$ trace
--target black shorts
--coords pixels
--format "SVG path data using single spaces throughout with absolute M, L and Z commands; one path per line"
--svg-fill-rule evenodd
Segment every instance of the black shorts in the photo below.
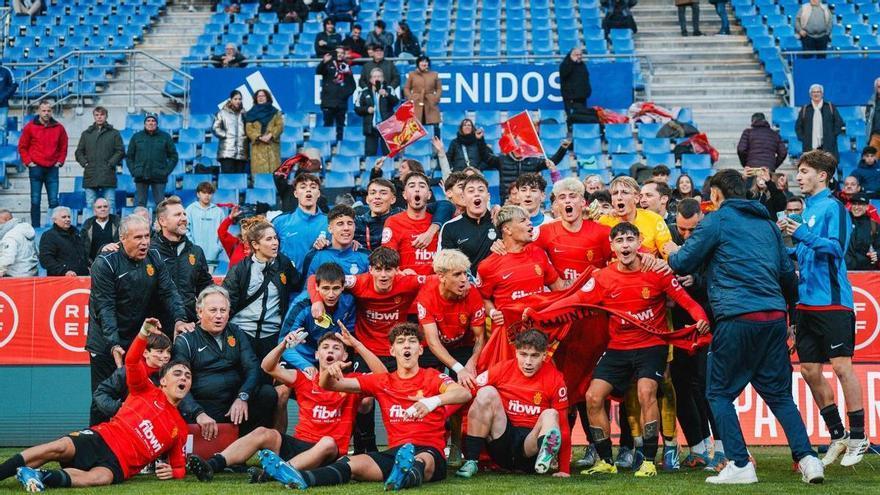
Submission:
M 430 454 L 434 460 L 434 470 L 432 478 L 424 481 L 435 482 L 445 479 L 447 471 L 446 459 L 442 453 L 433 447 L 415 445 L 415 455 L 426 452 Z M 364 455 L 371 457 L 378 466 L 382 472 L 383 480 L 388 478 L 394 465 L 395 457 L 400 446 L 377 452 L 368 452 Z
M 424 347 L 423 353 L 419 360 L 419 367 L 435 369 L 442 372 L 446 372 L 452 379 L 457 381 L 457 375 L 453 370 L 449 369 L 426 347 Z M 465 365 L 471 357 L 473 353 L 473 347 L 455 347 L 446 349 L 452 357 L 461 364 Z
M 527 457 L 524 452 L 524 442 L 526 438 L 531 432 L 533 428 L 519 427 L 515 426 L 508 420 L 504 433 L 497 439 L 487 443 L 487 450 L 491 459 L 499 466 L 507 470 L 528 473 L 535 473 L 534 468 L 537 457 L 537 453 L 533 456 Z
M 348 371 L 363 373 L 370 373 L 370 370 L 366 363 L 361 356 L 357 355 L 352 361 L 352 368 Z M 392 356 L 378 356 L 389 372 L 397 371 L 396 359 Z
M 85 471 L 100 467 L 109 469 L 113 474 L 113 484 L 121 483 L 125 479 L 124 474 L 118 459 L 100 435 L 92 430 L 86 429 L 69 434 L 68 438 L 72 440 L 75 451 L 74 458 L 70 461 L 62 464 L 62 468 L 72 468 Z
M 813 311 L 806 311 L 800 310 L 797 317 L 796 348 L 800 362 L 807 363 L 824 363 L 835 357 L 850 357 L 854 356 L 855 338 L 855 321 L 853 312 L 845 310 Z
M 593 379 L 600 379 L 611 384 L 616 394 L 625 394 L 633 381 L 643 378 L 650 378 L 658 382 L 662 382 L 667 364 L 668 346 L 663 345 L 630 350 L 621 350 L 609 349 L 600 357 L 593 374 Z

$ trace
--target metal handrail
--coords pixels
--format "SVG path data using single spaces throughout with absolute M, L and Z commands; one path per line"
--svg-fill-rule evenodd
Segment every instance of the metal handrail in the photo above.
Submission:
M 0 7 L 0 39 L 5 40 L 9 40 L 9 28 L 11 21 L 11 16 L 12 12 L 11 8 L 7 6 L 8 7 Z M 0 58 L 2 58 L 5 53 L 6 43 L 0 43 Z
M 851 49 L 847 50 L 786 50 L 780 52 L 781 57 L 789 62 L 782 65 L 785 72 L 787 84 L 786 88 L 789 104 L 789 106 L 795 106 L 794 82 L 792 66 L 791 64 L 794 58 L 802 56 L 811 56 L 822 55 L 826 56 L 843 55 L 863 55 L 876 54 L 880 55 L 880 50 L 872 49 Z

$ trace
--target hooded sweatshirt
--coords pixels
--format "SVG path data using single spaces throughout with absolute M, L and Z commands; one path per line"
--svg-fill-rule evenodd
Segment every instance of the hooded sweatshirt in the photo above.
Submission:
M 31 225 L 18 219 L 13 219 L 0 226 L 0 272 L 0 276 L 19 277 L 37 276 L 38 262 L 36 249 L 34 241 L 35 231 Z
M 197 200 L 186 208 L 186 213 L 189 224 L 189 229 L 186 235 L 192 242 L 203 249 L 206 259 L 210 263 L 216 262 L 223 248 L 220 242 L 217 230 L 226 215 L 218 206 L 213 203 L 204 208 Z

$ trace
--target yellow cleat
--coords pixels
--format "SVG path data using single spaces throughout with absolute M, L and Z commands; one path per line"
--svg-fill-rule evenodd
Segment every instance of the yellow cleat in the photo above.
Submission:
M 600 459 L 596 463 L 592 468 L 585 470 L 581 471 L 581 474 L 588 475 L 613 474 L 617 474 L 618 470 L 614 464 L 610 464 L 604 460 Z
M 634 475 L 636 477 L 653 477 L 657 475 L 657 469 L 654 463 L 646 460 L 641 465 Z

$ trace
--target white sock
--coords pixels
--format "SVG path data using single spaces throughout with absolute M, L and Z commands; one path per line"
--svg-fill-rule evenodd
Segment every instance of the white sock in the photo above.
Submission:
M 718 439 L 715 440 L 714 449 L 715 453 L 718 454 L 720 453 L 723 457 L 724 453 L 724 449 L 722 441 Z
M 697 455 L 702 455 L 706 454 L 707 450 L 707 448 L 703 440 L 695 446 L 691 446 L 690 449 L 691 453 Z

